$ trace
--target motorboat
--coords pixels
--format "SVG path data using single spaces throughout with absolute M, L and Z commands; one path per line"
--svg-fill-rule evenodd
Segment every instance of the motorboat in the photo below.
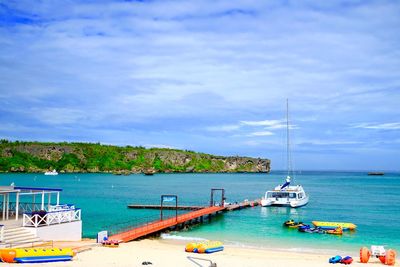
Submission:
M 43 174 L 46 175 L 58 175 L 58 172 L 54 169 L 51 171 L 47 171 Z

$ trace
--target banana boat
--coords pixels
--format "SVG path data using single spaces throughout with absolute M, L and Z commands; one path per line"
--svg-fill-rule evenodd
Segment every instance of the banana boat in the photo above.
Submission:
M 11 249 L 0 249 L 0 255 L 1 261 L 8 263 L 36 263 L 51 262 L 68 261 L 72 260 L 73 256 L 75 255 L 74 251 L 70 248 L 13 248 Z
M 312 221 L 312 224 L 325 230 L 334 230 L 340 226 L 343 230 L 355 230 L 357 226 L 356 225 L 352 223 L 342 222 L 335 222 L 317 221 Z

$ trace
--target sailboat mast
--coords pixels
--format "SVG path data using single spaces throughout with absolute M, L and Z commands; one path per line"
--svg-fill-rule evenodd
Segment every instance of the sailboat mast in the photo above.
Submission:
M 290 175 L 291 167 L 290 149 L 290 144 L 289 127 L 289 109 L 288 98 L 287 101 L 287 110 L 286 114 L 287 126 L 287 173 L 288 177 Z

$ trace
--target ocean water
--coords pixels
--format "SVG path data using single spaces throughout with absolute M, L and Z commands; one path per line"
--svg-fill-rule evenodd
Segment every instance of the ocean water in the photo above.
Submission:
M 400 173 L 387 173 L 383 176 L 369 176 L 364 172 L 302 172 L 295 175 L 295 182 L 303 185 L 310 198 L 309 205 L 297 209 L 282 207 L 255 207 L 218 215 L 210 221 L 184 231 L 168 233 L 165 238 L 187 239 L 196 238 L 214 239 L 239 246 L 264 247 L 297 251 L 333 250 L 338 251 L 354 251 L 361 246 L 382 245 L 400 250 Z M 269 174 L 158 174 L 151 176 L 138 175 L 118 176 L 107 174 L 61 174 L 57 176 L 47 176 L 40 174 L 0 174 L 0 185 L 7 185 L 13 182 L 18 186 L 55 187 L 64 189 L 61 195 L 61 203 L 73 203 L 82 208 L 83 232 L 84 237 L 94 237 L 98 231 L 121 229 L 130 225 L 137 225 L 160 217 L 158 210 L 133 210 L 127 208 L 127 204 L 133 203 L 148 204 L 159 204 L 161 194 L 177 194 L 180 205 L 208 205 L 210 200 L 210 188 L 224 188 L 227 200 L 231 202 L 260 198 L 265 192 L 283 181 L 285 174 L 281 172 L 273 172 Z M 359 226 L 355 232 L 347 232 L 341 236 L 300 233 L 296 230 L 282 227 L 282 223 L 289 219 L 311 223 L 312 220 L 353 222 Z M 166 211 L 165 216 L 173 215 L 173 211 Z

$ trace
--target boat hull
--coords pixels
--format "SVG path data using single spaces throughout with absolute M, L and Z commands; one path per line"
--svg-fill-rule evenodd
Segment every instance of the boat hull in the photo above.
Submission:
M 287 201 L 287 199 L 282 200 L 278 199 L 279 200 L 263 199 L 261 201 L 261 206 L 264 207 L 272 206 L 289 207 L 296 208 L 304 206 L 308 204 L 308 195 L 306 198 L 299 200 Z

